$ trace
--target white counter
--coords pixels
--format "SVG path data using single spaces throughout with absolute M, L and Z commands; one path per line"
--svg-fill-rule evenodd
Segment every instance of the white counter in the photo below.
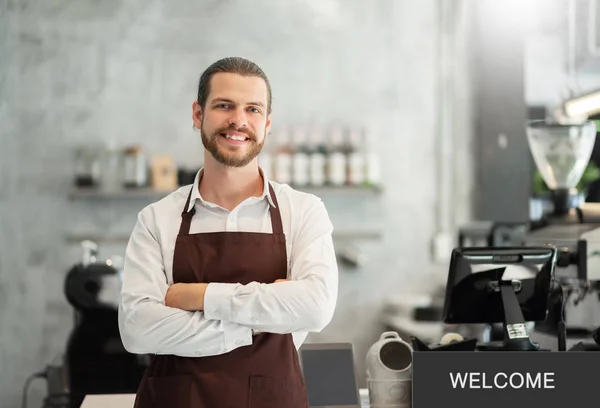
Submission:
M 104 395 L 87 395 L 82 403 L 81 408 L 104 408 L 108 407 L 113 408 L 131 408 L 134 406 L 135 398 L 135 394 L 106 394 Z M 369 408 L 368 390 L 364 389 L 360 389 L 361 407 L 364 408 Z

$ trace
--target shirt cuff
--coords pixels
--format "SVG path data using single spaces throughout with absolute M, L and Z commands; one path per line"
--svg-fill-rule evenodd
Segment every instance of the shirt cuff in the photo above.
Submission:
M 253 343 L 253 334 L 250 328 L 233 323 L 224 321 L 223 324 L 225 339 L 226 348 L 226 352 L 231 351 L 239 347 L 250 345 Z
M 205 291 L 204 300 L 204 314 L 206 319 L 213 320 L 218 320 L 231 321 L 231 300 L 233 299 L 234 293 L 238 284 L 224 283 L 213 283 L 208 284 Z

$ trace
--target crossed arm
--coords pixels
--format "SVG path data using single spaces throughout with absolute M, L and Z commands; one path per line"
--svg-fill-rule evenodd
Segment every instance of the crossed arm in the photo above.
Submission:
M 119 311 L 119 327 L 125 348 L 133 353 L 173 354 L 184 356 L 203 356 L 223 354 L 241 346 L 252 344 L 252 330 L 276 333 L 289 333 L 297 331 L 321 331 L 332 318 L 337 296 L 337 269 L 331 236 L 332 228 L 323 204 L 319 201 L 302 216 L 301 225 L 293 242 L 291 260 L 291 280 L 278 280 L 270 285 L 253 282 L 247 284 L 209 283 L 167 284 L 160 246 L 154 226 L 152 211 L 145 210 L 140 213 L 126 251 L 122 296 Z
M 165 298 L 165 305 L 170 307 L 188 311 L 200 311 L 204 310 L 204 300 L 208 283 L 175 283 L 168 288 Z M 273 283 L 289 282 L 289 279 L 278 279 Z

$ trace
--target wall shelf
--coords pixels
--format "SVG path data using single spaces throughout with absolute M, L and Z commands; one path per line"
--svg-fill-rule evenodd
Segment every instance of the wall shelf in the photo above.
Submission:
M 80 199 L 103 199 L 107 200 L 124 199 L 142 199 L 157 200 L 163 198 L 171 192 L 165 192 L 157 191 L 147 188 L 132 189 L 112 190 L 108 190 L 92 188 L 73 188 L 69 193 L 69 198 L 73 200 Z
M 72 188 L 69 193 L 70 200 L 94 199 L 113 200 L 133 199 L 158 200 L 171 193 L 158 191 L 148 188 L 113 190 L 106 190 L 94 188 Z M 300 186 L 291 186 L 300 191 L 304 191 L 318 196 L 322 195 L 353 194 L 380 194 L 382 190 L 377 186 L 324 186 L 320 187 Z
M 115 244 L 126 244 L 130 238 L 129 234 L 118 233 L 86 232 L 71 232 L 66 234 L 66 241 L 69 243 L 78 243 L 84 240 L 90 240 L 100 244 L 104 243 Z M 382 238 L 382 232 L 378 229 L 366 229 L 364 230 L 339 230 L 341 231 L 334 230 L 333 235 L 333 239 L 362 239 L 377 240 Z
M 157 201 L 171 193 L 169 192 L 160 192 L 149 188 L 108 190 L 97 188 L 72 188 L 69 192 L 69 199 L 74 201 L 99 200 L 108 201 L 141 200 L 147 202 Z M 320 197 L 343 197 L 347 195 L 361 197 L 381 194 L 381 188 L 372 186 L 323 186 L 321 187 L 293 187 L 298 190 L 314 194 Z M 77 243 L 84 240 L 89 240 L 100 243 L 108 244 L 126 244 L 129 239 L 129 234 L 92 231 L 84 232 L 66 232 L 66 241 L 70 243 Z M 364 228 L 360 227 L 353 229 L 334 229 L 333 238 L 337 240 L 351 240 L 355 239 L 378 240 L 382 238 L 382 229 L 377 227 L 370 227 Z

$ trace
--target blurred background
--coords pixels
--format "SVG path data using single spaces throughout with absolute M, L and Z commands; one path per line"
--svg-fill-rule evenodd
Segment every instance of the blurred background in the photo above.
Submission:
M 68 273 L 89 256 L 118 268 L 139 210 L 191 180 L 203 163 L 200 135 L 192 129 L 191 112 L 200 73 L 214 61 L 227 56 L 241 56 L 258 63 L 268 75 L 273 89 L 273 129 L 259 160 L 273 179 L 322 197 L 335 227 L 334 238 L 340 266 L 339 303 L 332 323 L 321 333 L 310 335 L 309 341 L 352 341 L 361 384 L 364 388 L 364 357 L 384 329 L 425 333 L 439 330 L 438 325 L 419 324 L 397 312 L 409 301 L 428 304 L 445 285 L 449 258 L 461 225 L 478 220 L 524 222 L 536 216 L 545 187 L 536 169 L 526 138 L 526 121 L 544 118 L 567 99 L 600 89 L 600 0 L 288 0 L 282 1 L 202 0 L 0 0 L 0 407 L 19 408 L 26 379 L 66 354 L 77 316 L 65 290 Z M 29 407 L 40 407 L 48 388 L 41 380 L 29 389 Z M 585 196 L 587 185 L 598 178 L 595 152 L 578 191 Z

